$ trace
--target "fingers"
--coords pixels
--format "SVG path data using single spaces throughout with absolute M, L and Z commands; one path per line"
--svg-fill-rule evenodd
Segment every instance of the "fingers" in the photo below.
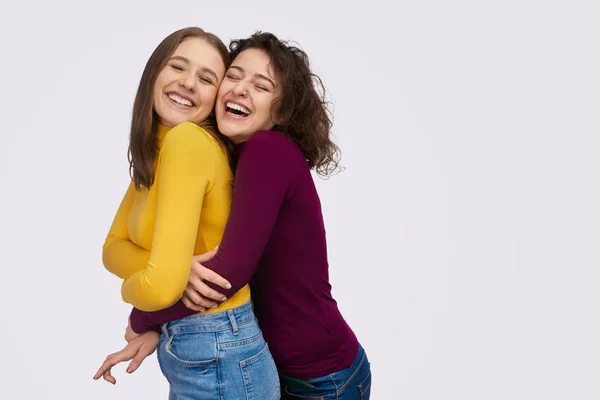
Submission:
M 144 360 L 155 351 L 158 345 L 159 340 L 159 336 L 154 332 L 149 332 L 145 334 L 144 343 L 138 352 L 134 357 L 129 365 L 128 364 L 127 373 L 132 373 L 137 370 Z
M 218 305 L 218 302 L 226 297 L 213 290 L 209 287 L 204 282 L 199 279 L 194 277 L 195 278 L 190 278 L 189 282 L 184 293 L 193 301 L 196 305 L 204 307 L 208 309 Z M 202 294 L 210 292 L 215 292 L 217 299 L 210 298 Z
M 109 376 L 110 375 L 110 371 L 113 366 L 117 365 L 120 361 L 118 361 L 118 357 L 121 352 L 117 352 L 112 354 L 107 357 L 93 378 L 95 380 L 99 379 L 102 376 L 106 376 L 107 371 Z
M 142 355 L 139 353 L 133 359 L 128 366 L 126 372 L 130 374 L 136 371 L 142 363 L 143 361 L 148 355 Z
M 195 271 L 197 276 L 203 280 L 213 283 L 225 289 L 230 289 L 231 285 L 228 281 L 219 275 L 215 272 L 205 267 L 200 265 L 195 267 Z M 214 297 L 206 293 L 202 293 L 205 297 L 215 298 L 215 300 L 219 300 L 224 296 L 219 293 L 209 288 L 215 294 L 219 294 L 221 297 Z
M 115 384 L 116 382 L 115 378 L 111 375 L 111 368 L 118 363 L 113 364 L 108 358 L 105 361 L 94 376 L 92 379 L 97 380 L 101 377 L 102 377 L 107 381 L 111 383 Z
M 103 374 L 103 379 L 108 382 L 114 385 L 116 384 L 116 380 L 112 375 L 110 369 Z
M 206 308 L 198 306 L 194 303 L 186 296 L 184 295 L 181 300 L 186 307 L 190 309 L 198 312 L 202 312 L 206 310 L 204 309 Z
M 110 366 L 106 367 L 104 362 L 102 365 L 96 373 L 93 378 L 95 380 L 97 380 L 106 373 L 107 370 L 110 371 Z
M 207 252 L 193 257 L 193 259 L 201 263 L 204 262 L 208 261 L 214 257 L 217 254 L 219 246 L 217 246 L 212 250 Z
M 202 298 L 192 287 L 187 287 L 182 297 L 182 301 L 187 307 L 198 312 L 202 312 L 209 308 L 213 307 L 215 305 L 210 300 Z
M 105 380 L 111 383 L 115 384 L 116 382 L 115 378 L 111 374 L 111 368 L 120 363 L 126 361 L 131 360 L 137 353 L 143 344 L 143 341 L 137 339 L 127 344 L 127 346 L 120 351 L 112 354 L 108 356 L 92 379 L 97 380 L 102 376 Z

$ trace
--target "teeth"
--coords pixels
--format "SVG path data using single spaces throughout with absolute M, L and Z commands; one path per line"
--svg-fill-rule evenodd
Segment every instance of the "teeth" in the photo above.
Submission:
M 250 114 L 250 111 L 243 107 L 234 103 L 230 102 L 228 102 L 226 106 L 235 110 L 240 111 L 246 114 Z
M 191 107 L 193 104 L 192 102 L 179 96 L 175 94 L 168 94 L 169 98 L 178 103 L 184 105 Z

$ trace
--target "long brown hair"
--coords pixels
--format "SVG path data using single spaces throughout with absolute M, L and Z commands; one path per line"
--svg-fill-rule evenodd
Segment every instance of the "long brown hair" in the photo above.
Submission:
M 216 35 L 209 33 L 198 27 L 188 27 L 172 33 L 161 42 L 154 51 L 147 62 L 142 75 L 135 98 L 133 107 L 128 156 L 130 167 L 130 174 L 138 191 L 143 187 L 150 188 L 154 182 L 154 164 L 158 150 L 158 139 L 157 135 L 158 117 L 154 110 L 153 97 L 154 88 L 157 77 L 179 45 L 186 39 L 191 37 L 200 38 L 204 40 L 218 51 L 225 65 L 225 70 L 229 67 L 231 58 L 226 46 Z M 216 124 L 212 115 L 206 122 L 205 127 L 222 145 L 226 150 L 231 148 L 230 142 L 216 130 Z
M 326 177 L 339 170 L 340 149 L 331 139 L 332 115 L 329 109 L 329 104 L 325 99 L 326 92 L 322 80 L 311 71 L 308 56 L 303 50 L 279 39 L 271 33 L 258 31 L 248 38 L 231 41 L 229 46 L 232 60 L 243 51 L 249 49 L 260 49 L 269 55 L 276 76 L 282 85 L 282 94 L 276 101 L 273 108 L 275 125 L 273 129 L 282 132 L 291 138 L 299 145 L 307 159 L 310 169 L 314 168 L 319 175 Z

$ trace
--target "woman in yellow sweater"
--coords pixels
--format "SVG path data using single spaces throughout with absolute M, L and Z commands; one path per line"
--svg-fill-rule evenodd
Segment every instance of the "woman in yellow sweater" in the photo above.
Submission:
M 197 28 L 186 28 L 175 32 L 162 41 L 148 60 L 139 85 L 133 108 L 129 150 L 130 170 L 132 181 L 120 205 L 103 248 L 103 261 L 106 268 L 123 280 L 122 299 L 143 311 L 155 311 L 169 307 L 180 299 L 187 285 L 191 256 L 211 250 L 220 242 L 228 216 L 232 192 L 233 178 L 228 160 L 227 140 L 216 131 L 212 114 L 218 88 L 230 61 L 226 46 L 214 35 Z M 171 334 L 165 341 L 165 351 L 181 362 L 164 364 L 158 356 L 162 371 L 170 383 L 170 399 L 257 399 L 266 400 L 279 398 L 279 386 L 276 368 L 253 313 L 248 284 L 217 307 L 169 324 Z M 158 342 L 158 332 L 149 332 L 133 339 L 151 348 Z M 114 379 L 109 372 L 103 377 L 114 384 Z

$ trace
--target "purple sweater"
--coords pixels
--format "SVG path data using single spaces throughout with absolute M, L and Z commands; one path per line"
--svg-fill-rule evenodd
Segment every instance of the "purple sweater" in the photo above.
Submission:
M 218 253 L 213 259 L 203 265 L 227 279 L 233 285 L 229 291 L 210 284 L 210 286 L 229 297 L 250 281 L 255 313 L 278 368 L 283 374 L 303 378 L 323 376 L 351 366 L 358 351 L 357 339 L 338 309 L 336 301 L 332 298 L 328 272 L 326 237 L 320 201 L 304 155 L 297 145 L 281 133 L 272 131 L 261 131 L 253 135 L 242 149 L 236 171 L 234 193 L 230 214 Z M 144 312 L 134 309 L 130 317 L 133 330 L 140 333 L 154 328 L 159 324 L 195 314 L 180 301 L 170 308 L 156 312 Z

